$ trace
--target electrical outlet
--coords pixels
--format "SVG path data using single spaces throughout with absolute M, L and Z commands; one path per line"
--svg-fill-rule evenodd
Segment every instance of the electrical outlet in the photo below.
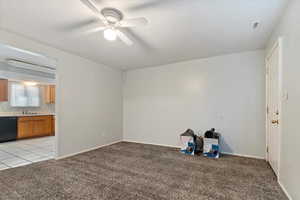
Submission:
M 289 97 L 288 92 L 286 91 L 284 91 L 282 95 L 282 101 L 288 101 Z

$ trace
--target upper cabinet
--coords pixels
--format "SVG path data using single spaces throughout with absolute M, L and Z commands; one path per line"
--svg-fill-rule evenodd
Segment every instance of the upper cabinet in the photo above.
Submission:
M 8 101 L 8 80 L 6 79 L 0 79 L 0 102 Z
M 47 104 L 55 104 L 55 85 L 47 85 L 43 88 L 45 88 L 44 95 L 46 105 Z

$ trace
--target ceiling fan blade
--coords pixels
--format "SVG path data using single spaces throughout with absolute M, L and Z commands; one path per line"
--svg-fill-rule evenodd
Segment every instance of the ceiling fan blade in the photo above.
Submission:
M 93 1 L 95 0 L 80 0 L 83 4 L 95 13 L 103 22 L 103 23 L 107 25 L 108 23 L 106 19 L 102 14 L 100 10 L 97 8 L 97 4 Z
M 100 26 L 86 31 L 83 33 L 88 34 L 94 33 L 105 30 L 107 27 L 105 26 Z
M 175 2 L 175 0 L 148 0 L 147 2 L 143 2 L 142 4 L 142 2 L 139 4 L 128 8 L 129 10 L 134 11 L 145 9 L 152 9 L 159 6 L 168 4 L 172 3 L 171 4 Z
M 140 17 L 142 18 L 127 19 L 120 21 L 120 26 L 123 27 L 131 27 L 144 26 L 148 24 L 148 20 L 146 18 Z
M 119 30 L 115 30 L 117 35 L 121 41 L 122 41 L 129 46 L 132 46 L 133 44 L 133 43 L 124 33 Z
M 77 25 L 75 29 L 75 27 L 70 30 L 74 33 L 73 34 L 81 35 L 84 34 L 88 34 L 100 31 L 105 29 L 106 27 L 106 26 L 102 21 L 98 20 L 94 20 L 92 21 L 82 25 Z
M 100 12 L 98 8 L 96 6 L 95 2 L 92 0 L 80 0 L 85 6 L 92 10 L 95 14 L 99 14 Z

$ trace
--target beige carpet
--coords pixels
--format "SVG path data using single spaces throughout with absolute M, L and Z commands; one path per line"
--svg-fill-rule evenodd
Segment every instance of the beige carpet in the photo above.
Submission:
M 0 171 L 0 199 L 7 200 L 23 199 L 30 200 L 58 199 L 63 200 L 103 200 L 101 199 L 112 200 L 118 199 L 123 200 L 209 200 L 283 200 L 287 199 L 278 184 L 272 171 L 266 162 L 262 160 L 251 159 L 229 156 L 225 156 L 217 160 L 200 157 L 182 155 L 177 149 L 148 145 L 123 142 L 59 161 L 51 160 L 17 168 Z

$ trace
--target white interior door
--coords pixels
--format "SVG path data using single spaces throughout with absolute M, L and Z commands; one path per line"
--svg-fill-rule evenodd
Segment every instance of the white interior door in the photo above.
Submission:
M 280 148 L 280 143 L 281 133 L 280 128 L 281 120 L 280 122 L 281 108 L 281 81 L 280 48 L 279 41 L 271 51 L 266 60 L 267 62 L 267 147 L 268 151 L 267 156 L 268 160 L 276 175 L 278 176 L 279 172 Z

